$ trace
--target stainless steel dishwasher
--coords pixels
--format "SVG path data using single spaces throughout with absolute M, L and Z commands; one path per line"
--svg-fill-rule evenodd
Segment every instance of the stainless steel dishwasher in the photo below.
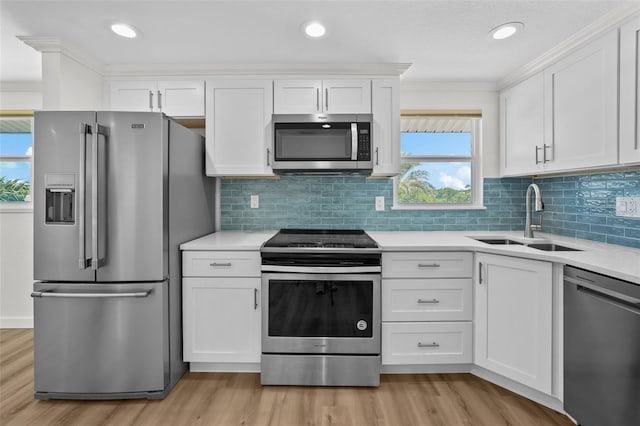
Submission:
M 565 265 L 564 272 L 564 410 L 582 426 L 619 426 L 640 425 L 640 285 Z

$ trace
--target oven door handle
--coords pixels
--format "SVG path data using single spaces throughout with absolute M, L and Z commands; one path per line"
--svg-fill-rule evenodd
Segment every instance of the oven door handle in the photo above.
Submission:
M 310 274 L 318 273 L 350 273 L 381 273 L 381 266 L 354 266 L 334 267 L 312 266 L 293 266 L 271 265 L 262 265 L 261 270 L 265 272 L 301 273 L 312 273 Z

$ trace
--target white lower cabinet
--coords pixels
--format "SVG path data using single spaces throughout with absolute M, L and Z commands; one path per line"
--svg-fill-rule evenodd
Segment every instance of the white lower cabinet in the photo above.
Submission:
M 552 381 L 553 297 L 552 286 L 553 280 L 552 263 L 505 256 L 476 253 L 474 335 L 474 362 L 481 367 L 547 394 L 552 394 Z
M 183 256 L 183 278 L 182 282 L 183 300 L 183 359 L 192 363 L 256 364 L 260 362 L 261 348 L 260 270 L 259 251 L 184 251 Z M 232 367 L 224 370 L 231 371 L 238 368 Z
M 473 349 L 472 321 L 472 254 L 467 252 L 383 252 L 382 307 L 382 365 L 468 364 L 472 362 Z

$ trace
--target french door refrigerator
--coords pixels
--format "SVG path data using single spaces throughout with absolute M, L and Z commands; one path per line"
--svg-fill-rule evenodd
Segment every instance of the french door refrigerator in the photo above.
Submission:
M 140 112 L 44 111 L 35 113 L 34 136 L 34 286 L 34 383 L 36 399 L 79 399 L 164 398 L 186 370 L 182 355 L 180 243 L 214 231 L 214 181 L 204 175 L 204 142 L 202 137 L 160 113 Z

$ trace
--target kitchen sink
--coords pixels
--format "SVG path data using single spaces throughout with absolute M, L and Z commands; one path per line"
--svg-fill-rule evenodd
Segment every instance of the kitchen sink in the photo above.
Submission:
M 526 246 L 540 250 L 549 251 L 581 251 L 581 250 L 569 247 L 551 243 L 531 243 L 533 244 L 529 244 Z
M 514 240 L 503 238 L 472 238 L 474 239 L 481 242 L 494 245 L 523 245 L 523 243 Z

